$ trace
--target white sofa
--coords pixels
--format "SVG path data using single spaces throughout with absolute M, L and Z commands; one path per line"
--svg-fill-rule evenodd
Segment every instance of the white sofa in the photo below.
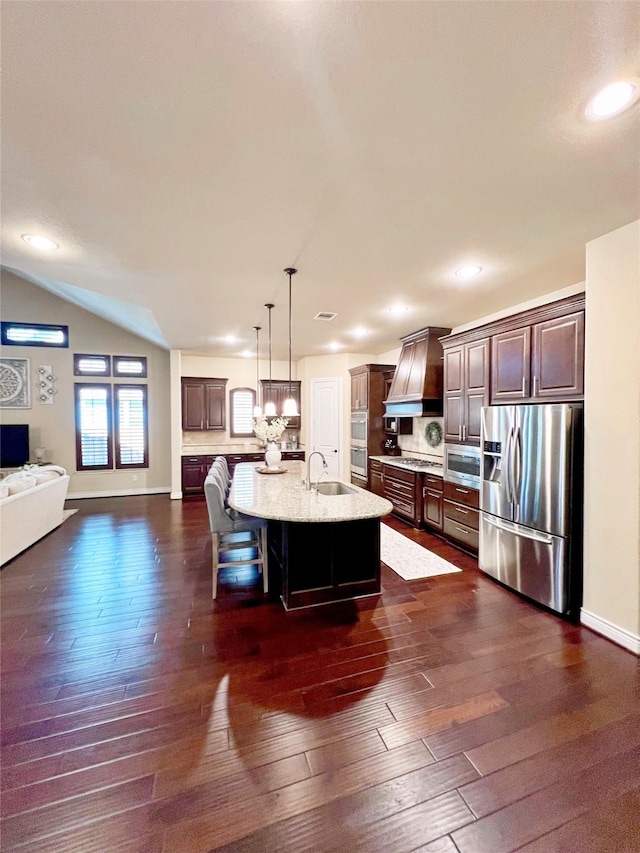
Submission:
M 43 482 L 37 483 L 23 490 L 0 499 L 0 565 L 3 565 L 62 523 L 64 503 L 70 479 L 64 470 L 58 468 L 56 477 Z M 9 476 L 0 485 L 10 485 L 12 475 Z

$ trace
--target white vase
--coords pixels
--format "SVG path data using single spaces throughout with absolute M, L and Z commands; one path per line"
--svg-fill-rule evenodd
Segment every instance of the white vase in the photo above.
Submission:
M 277 468 L 282 458 L 281 452 L 278 447 L 276 442 L 268 442 L 265 454 L 265 461 L 268 468 Z

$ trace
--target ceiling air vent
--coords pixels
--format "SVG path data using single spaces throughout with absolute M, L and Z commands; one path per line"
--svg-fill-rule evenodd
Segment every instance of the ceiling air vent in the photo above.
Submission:
M 337 312 L 330 312 L 322 311 L 317 313 L 313 319 L 320 320 L 329 321 L 333 319 L 337 316 Z

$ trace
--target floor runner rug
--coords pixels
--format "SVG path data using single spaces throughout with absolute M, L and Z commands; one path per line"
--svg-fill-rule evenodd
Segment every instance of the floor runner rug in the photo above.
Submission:
M 460 569 L 385 524 L 381 523 L 381 561 L 405 580 L 411 580 L 424 578 L 461 571 Z

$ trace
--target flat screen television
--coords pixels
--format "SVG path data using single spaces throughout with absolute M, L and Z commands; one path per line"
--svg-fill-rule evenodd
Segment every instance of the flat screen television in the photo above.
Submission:
M 5 468 L 13 468 L 22 466 L 29 461 L 29 428 L 28 424 L 18 424 L 12 425 L 4 424 L 0 426 L 0 467 Z

